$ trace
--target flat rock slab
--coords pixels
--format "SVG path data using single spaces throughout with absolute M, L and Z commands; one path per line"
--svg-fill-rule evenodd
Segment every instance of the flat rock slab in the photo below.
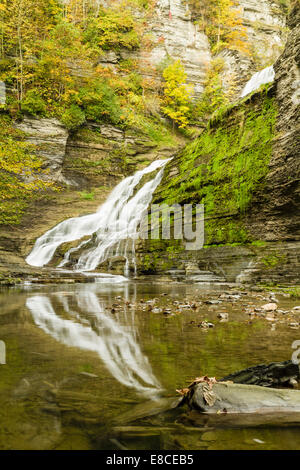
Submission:
M 238 428 L 245 427 L 249 428 L 253 427 L 257 428 L 282 427 L 300 427 L 300 412 L 274 412 L 252 413 L 223 413 L 219 414 L 215 413 L 201 413 L 195 410 L 192 410 L 177 420 L 185 426 L 192 427 L 197 427 L 200 429 L 204 429 L 208 430 L 218 428 Z
M 229 383 L 220 383 L 214 384 L 210 387 L 205 383 L 200 383 L 193 386 L 189 392 L 187 398 L 187 402 L 190 408 L 198 410 L 205 413 L 276 413 L 285 412 L 300 412 L 300 390 L 278 389 L 274 389 L 253 385 L 249 385 Z

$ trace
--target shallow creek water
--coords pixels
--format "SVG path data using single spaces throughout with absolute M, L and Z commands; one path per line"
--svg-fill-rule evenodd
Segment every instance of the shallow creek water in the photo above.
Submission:
M 270 418 L 267 423 L 257 426 L 220 417 L 215 424 L 205 419 L 196 420 L 186 407 L 166 411 L 178 388 L 182 388 L 200 375 L 214 376 L 218 379 L 232 372 L 257 364 L 290 359 L 292 354 L 291 344 L 300 338 L 300 330 L 295 328 L 295 315 L 291 319 L 289 313 L 279 315 L 274 320 L 248 315 L 248 310 L 268 302 L 270 294 L 262 292 L 242 292 L 226 287 L 195 286 L 176 283 L 138 283 L 130 282 L 111 285 L 99 283 L 41 286 L 26 286 L 0 291 L 0 339 L 6 343 L 6 364 L 0 365 L 0 449 L 190 449 L 300 449 L 300 426 L 275 426 Z M 290 311 L 297 305 L 297 301 L 278 296 L 280 310 Z M 219 320 L 219 312 L 228 313 L 228 321 Z M 203 328 L 202 321 L 213 323 L 213 328 Z M 196 308 L 189 308 L 187 304 L 196 302 Z M 220 301 L 209 305 L 208 300 Z

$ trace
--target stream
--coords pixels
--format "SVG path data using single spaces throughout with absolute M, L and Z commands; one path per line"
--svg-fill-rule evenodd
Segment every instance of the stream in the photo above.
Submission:
M 203 375 L 214 376 L 218 379 L 232 372 L 257 364 L 290 359 L 292 354 L 291 344 L 300 337 L 295 321 L 297 300 L 278 295 L 280 313 L 274 318 L 253 314 L 255 307 L 265 304 L 270 298 L 271 293 L 216 285 L 190 285 L 173 282 L 124 282 L 121 276 L 113 283 L 100 279 L 95 283 L 50 285 L 25 285 L 0 291 L 0 338 L 6 344 L 6 364 L 0 365 L 0 449 L 169 449 L 300 449 L 300 427 L 293 425 L 282 427 L 269 420 L 258 426 L 221 418 L 217 424 L 209 423 L 205 417 L 195 420 L 193 414 L 185 407 L 171 409 L 179 396 L 175 390 L 185 387 L 196 377 Z

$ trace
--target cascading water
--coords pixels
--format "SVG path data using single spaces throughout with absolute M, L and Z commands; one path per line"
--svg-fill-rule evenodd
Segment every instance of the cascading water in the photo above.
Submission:
M 66 254 L 64 260 L 60 263 L 59 268 L 67 264 L 72 253 L 86 246 L 86 250 L 80 255 L 74 269 L 80 271 L 92 271 L 101 263 L 105 261 L 111 256 L 123 256 L 126 260 L 125 274 L 127 275 L 130 261 L 135 267 L 134 241 L 138 236 L 139 226 L 147 208 L 151 201 L 153 193 L 162 179 L 164 166 L 170 159 L 153 161 L 149 166 L 120 182 L 111 193 L 104 204 L 99 207 L 96 213 L 80 217 L 67 219 L 48 231 L 37 240 L 33 249 L 26 259 L 27 263 L 34 266 L 44 266 L 51 260 L 58 246 L 64 243 L 82 239 L 84 237 L 94 235 L 90 238 L 82 242 L 78 247 L 70 249 Z M 146 183 L 134 193 L 143 176 L 153 172 L 159 169 L 154 178 Z
M 251 78 L 246 84 L 241 94 L 241 97 L 244 97 L 256 90 L 262 85 L 268 83 L 273 82 L 275 77 L 275 73 L 274 68 L 273 66 L 270 66 L 254 74 Z

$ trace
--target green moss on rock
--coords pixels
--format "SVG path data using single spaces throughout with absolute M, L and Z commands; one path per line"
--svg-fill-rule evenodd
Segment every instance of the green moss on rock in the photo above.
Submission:
M 272 95 L 268 90 L 264 90 L 251 100 L 243 101 L 240 106 L 231 108 L 228 112 L 222 112 L 212 127 L 212 122 L 201 135 L 185 148 L 181 154 L 168 167 L 160 189 L 157 193 L 155 202 L 170 204 L 179 203 L 203 203 L 205 208 L 205 244 L 244 243 L 252 241 L 251 236 L 247 231 L 244 223 L 245 215 L 251 205 L 253 197 L 256 191 L 264 186 L 266 176 L 271 155 L 277 111 L 276 104 Z M 178 175 L 170 178 L 169 174 L 176 165 Z

